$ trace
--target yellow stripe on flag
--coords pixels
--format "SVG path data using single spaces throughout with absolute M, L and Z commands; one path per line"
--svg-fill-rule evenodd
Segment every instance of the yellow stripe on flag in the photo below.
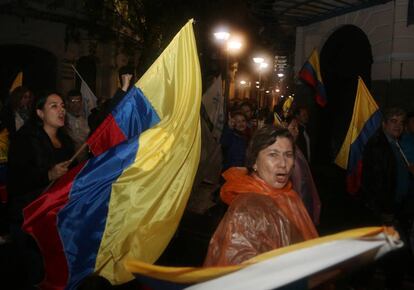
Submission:
M 176 283 L 189 284 L 197 283 L 210 280 L 239 270 L 256 263 L 264 261 L 268 259 L 286 254 L 302 249 L 309 248 L 323 244 L 346 239 L 356 239 L 374 236 L 382 232 L 386 232 L 385 228 L 381 227 L 369 227 L 365 228 L 354 229 L 327 236 L 314 239 L 303 242 L 264 253 L 248 260 L 239 265 L 219 267 L 172 267 L 156 266 L 141 262 L 135 259 L 130 259 L 126 260 L 125 265 L 126 269 L 132 273 Z
M 354 106 L 352 119 L 345 139 L 343 143 L 339 152 L 336 157 L 335 162 L 337 165 L 344 169 L 348 169 L 348 163 L 350 148 L 352 144 L 358 137 L 367 121 L 372 116 L 374 112 L 378 110 L 378 106 L 366 86 L 361 77 L 358 77 L 358 84 L 355 102 Z
M 96 262 L 95 270 L 114 284 L 118 284 L 133 279 L 132 274 L 125 270 L 123 262 L 131 258 L 152 264 L 161 255 L 175 232 L 187 202 L 199 162 L 201 143 L 199 112 L 201 101 L 201 74 L 191 19 L 179 32 L 161 55 L 136 84 L 142 91 L 155 109 L 161 120 L 159 124 L 141 134 L 139 138 L 139 149 L 133 165 L 126 169 L 113 185 L 106 225 Z
M 321 75 L 320 66 L 319 55 L 316 49 L 317 48 L 314 48 L 308 60 L 309 63 L 311 64 L 317 75 L 317 78 L 319 82 L 323 83 L 322 77 Z

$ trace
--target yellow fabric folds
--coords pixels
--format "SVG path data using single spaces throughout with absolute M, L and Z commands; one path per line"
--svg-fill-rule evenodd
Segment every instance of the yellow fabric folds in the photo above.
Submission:
M 197 168 L 200 156 L 201 140 L 199 118 L 201 95 L 201 74 L 191 19 L 179 32 L 161 55 L 136 84 L 144 93 L 157 112 L 161 120 L 159 124 L 140 135 L 139 148 L 134 164 L 125 171 L 112 186 L 112 190 L 107 221 L 96 262 L 95 270 L 116 285 L 133 279 L 132 274 L 125 269 L 123 263 L 127 258 L 152 263 L 160 256 L 175 232 L 189 196 Z
M 11 92 L 18 87 L 23 85 L 23 72 L 19 72 L 15 78 L 9 90 L 9 92 Z
M 348 159 L 351 145 L 358 137 L 367 121 L 379 108 L 362 79 L 363 78 L 359 77 L 356 97 L 354 106 L 352 119 L 345 139 L 339 152 L 336 157 L 335 162 L 337 165 L 344 169 L 348 169 Z
M 384 231 L 384 228 L 380 227 L 369 227 L 365 228 L 360 228 L 346 231 L 331 235 L 310 240 L 264 253 L 246 261 L 241 264 L 233 266 L 217 267 L 170 267 L 156 266 L 145 263 L 136 259 L 130 259 L 126 260 L 125 265 L 126 269 L 132 273 L 177 283 L 190 284 L 206 281 L 216 278 L 244 268 L 249 265 L 257 263 L 268 259 L 274 257 L 293 252 L 301 249 L 308 248 L 322 244 L 345 239 L 355 239 L 373 236 Z

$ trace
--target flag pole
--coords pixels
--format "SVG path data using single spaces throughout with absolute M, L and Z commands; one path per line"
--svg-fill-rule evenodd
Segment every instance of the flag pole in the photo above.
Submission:
M 410 164 L 400 145 L 398 141 L 395 142 L 400 154 L 401 154 L 402 157 L 407 167 L 411 166 L 410 165 Z
M 76 74 L 78 75 L 82 82 L 86 83 L 87 84 L 82 77 L 73 64 L 71 65 Z
M 88 143 L 86 142 L 84 143 L 83 143 L 75 153 L 68 161 L 69 161 L 69 166 L 88 146 Z M 42 192 L 42 194 L 49 190 L 53 184 L 54 184 L 57 179 L 53 180 L 52 180 L 48 185 Z

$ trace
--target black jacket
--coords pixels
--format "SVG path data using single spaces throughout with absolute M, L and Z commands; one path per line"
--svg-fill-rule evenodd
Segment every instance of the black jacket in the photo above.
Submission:
M 56 164 L 70 159 L 74 152 L 74 148 L 72 140 L 59 129 L 58 136 L 62 144 L 62 148 L 58 149 L 54 148 L 50 139 L 42 127 L 37 126 L 30 124 L 26 124 L 19 130 L 11 141 L 9 149 L 8 162 L 8 172 L 7 189 L 10 199 L 9 210 L 12 220 L 21 221 L 21 210 L 40 195 L 44 189 L 50 182 L 48 178 L 48 171 Z
M 396 171 L 396 165 L 397 166 L 394 154 L 387 138 L 380 128 L 368 141 L 363 152 L 362 167 L 362 176 L 361 189 L 368 208 L 372 210 L 376 217 L 380 219 L 380 216 L 385 214 L 390 215 L 394 215 L 396 210 L 395 205 Z
M 119 89 L 118 88 L 113 97 L 107 100 L 91 111 L 91 113 L 88 118 L 88 125 L 90 129 L 90 136 L 96 129 L 112 111 L 115 107 L 122 99 L 126 94 L 123 90 Z

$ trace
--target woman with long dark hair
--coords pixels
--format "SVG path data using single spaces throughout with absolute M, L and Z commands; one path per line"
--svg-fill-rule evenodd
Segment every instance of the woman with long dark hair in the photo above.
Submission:
M 70 159 L 74 152 L 74 147 L 70 138 L 64 133 L 65 117 L 66 112 L 63 100 L 57 92 L 45 92 L 35 102 L 35 110 L 32 115 L 32 119 L 19 130 L 11 141 L 8 158 L 8 178 L 7 189 L 10 197 L 9 204 L 10 229 L 13 241 L 16 245 L 24 265 L 22 265 L 22 275 L 26 274 L 29 285 L 39 282 L 43 275 L 41 256 L 32 238 L 20 229 L 23 219 L 22 210 L 39 196 L 49 184 L 66 173 L 70 164 Z

